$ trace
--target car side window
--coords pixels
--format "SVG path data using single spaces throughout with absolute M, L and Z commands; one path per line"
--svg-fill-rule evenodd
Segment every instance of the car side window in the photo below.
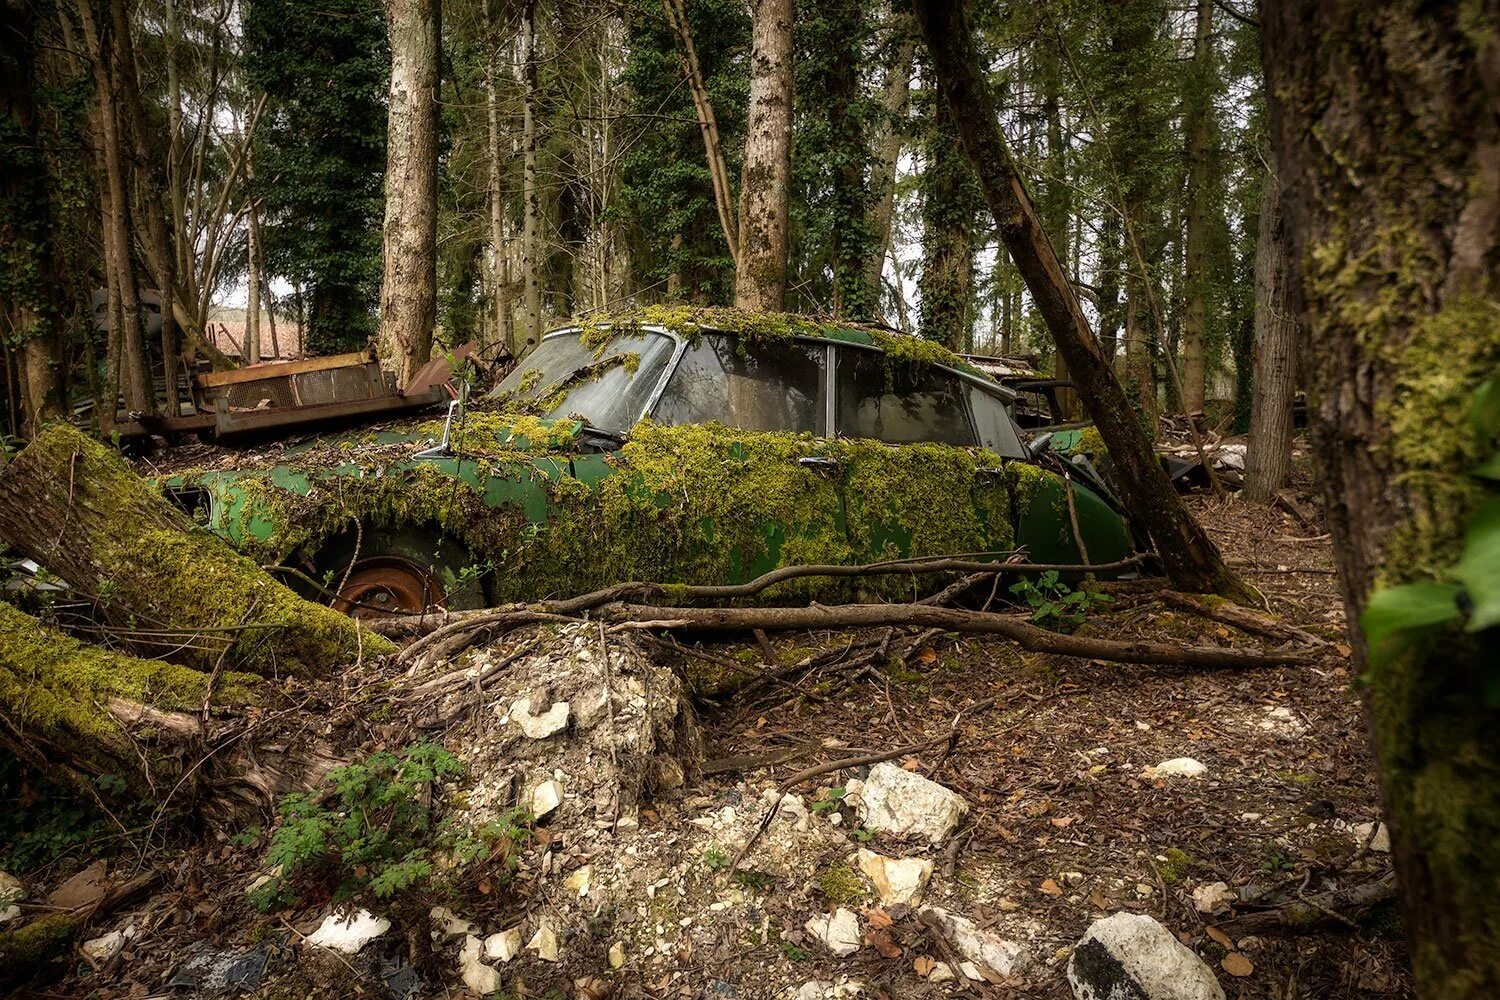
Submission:
M 1027 454 L 1019 439 L 1013 420 L 1004 403 L 999 399 L 972 385 L 965 384 L 981 444 L 1006 458 L 1026 458 Z
M 968 446 L 978 444 L 969 413 L 968 388 L 956 375 L 925 365 L 888 364 L 886 355 L 880 352 L 839 347 L 836 353 L 836 418 L 838 435 L 848 437 L 871 438 L 894 444 L 928 442 Z
M 652 415 L 660 422 L 677 425 L 717 421 L 727 426 L 756 431 L 786 431 L 826 434 L 824 347 L 799 341 L 761 342 L 720 334 L 705 334 L 687 348 L 668 382 Z

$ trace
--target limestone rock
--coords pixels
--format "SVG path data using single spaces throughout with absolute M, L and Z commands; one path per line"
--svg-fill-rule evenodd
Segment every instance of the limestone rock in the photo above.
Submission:
M 804 926 L 807 932 L 822 943 L 836 957 L 849 957 L 861 948 L 861 934 L 859 920 L 855 913 L 845 907 L 840 907 L 832 914 L 818 914 L 808 920 Z
M 21 912 L 18 904 L 25 898 L 25 889 L 23 884 L 13 876 L 0 870 L 0 925 L 20 916 Z
M 626 961 L 626 955 L 623 943 L 618 941 L 611 945 L 608 951 L 607 957 L 610 968 L 614 970 L 618 970 L 623 967 Z
M 507 963 L 519 953 L 521 946 L 521 936 L 519 927 L 514 927 L 504 931 L 490 935 L 484 939 L 484 953 L 488 959 Z
M 565 889 L 579 897 L 588 896 L 592 879 L 592 865 L 584 865 L 569 874 L 564 880 L 563 884 Z
M 1231 902 L 1235 901 L 1238 897 L 1237 893 L 1224 882 L 1220 881 L 1197 886 L 1191 894 L 1196 907 L 1200 912 L 1210 914 L 1226 909 Z
M 1370 852 L 1389 853 L 1391 848 L 1388 828 L 1383 822 L 1377 823 L 1368 822 L 1355 825 L 1352 832 L 1356 846 L 1362 847 L 1368 842 Z
M 541 960 L 549 962 L 557 962 L 559 955 L 558 940 L 555 932 L 548 921 L 543 920 L 533 936 L 526 946 L 528 950 L 535 951 Z
M 923 922 L 935 925 L 963 959 L 968 963 L 985 966 L 1002 976 L 1009 976 L 1023 970 L 1032 960 L 1029 951 L 1022 945 L 981 929 L 969 919 L 937 906 L 925 906 L 918 913 Z
M 957 794 L 937 783 L 887 762 L 874 765 L 860 790 L 858 808 L 861 824 L 872 832 L 898 835 L 918 835 L 935 844 L 942 842 L 957 826 L 968 810 L 967 803 Z
M 562 783 L 554 779 L 549 779 L 538 784 L 531 794 L 531 811 L 534 818 L 538 820 L 550 814 L 561 804 L 563 796 L 563 788 Z
M 918 898 L 928 882 L 933 869 L 932 861 L 924 859 L 895 859 L 861 848 L 858 853 L 859 867 L 873 884 L 880 902 L 884 905 L 912 903 Z
M 1193 758 L 1183 757 L 1165 761 L 1153 767 L 1147 767 L 1142 776 L 1148 779 L 1199 778 L 1204 776 L 1209 772 L 1207 766 Z
M 454 912 L 445 907 L 438 906 L 431 909 L 429 915 L 432 926 L 431 936 L 434 941 L 445 941 L 452 938 L 476 933 L 476 928 L 474 924 L 457 916 Z
M 391 928 L 390 921 L 382 917 L 377 917 L 368 910 L 361 909 L 347 914 L 331 913 L 326 916 L 320 925 L 307 939 L 308 943 L 349 955 L 357 954 L 365 945 L 379 937 Z
M 118 930 L 86 941 L 81 946 L 82 953 L 94 967 L 103 966 L 119 955 L 129 941 L 134 938 L 136 932 L 135 927 L 131 925 L 122 930 Z
M 485 944 L 476 934 L 468 934 L 460 954 L 459 959 L 461 979 L 470 990 L 482 996 L 486 996 L 498 992 L 501 988 L 502 984 L 499 972 L 483 962 L 481 957 Z
M 1149 916 L 1120 912 L 1094 922 L 1076 946 L 1067 966 L 1067 977 L 1077 1000 L 1116 1000 L 1127 997 L 1137 1000 L 1224 1000 L 1225 995 L 1212 970 L 1165 927 Z
M 542 739 L 552 736 L 566 728 L 569 717 L 570 707 L 567 701 L 554 702 L 545 712 L 533 713 L 531 698 L 527 696 L 516 700 L 512 705 L 508 714 L 509 722 L 521 730 L 526 737 L 533 739 Z

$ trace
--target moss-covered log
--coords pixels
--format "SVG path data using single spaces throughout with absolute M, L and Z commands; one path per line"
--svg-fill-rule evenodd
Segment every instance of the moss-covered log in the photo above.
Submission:
M 263 674 L 327 674 L 357 658 L 391 651 L 392 646 L 334 610 L 305 601 L 167 503 L 155 489 L 135 475 L 112 450 L 64 423 L 48 427 L 0 473 L 0 539 L 98 601 L 116 623 L 227 639 L 227 665 Z M 212 667 L 225 643 L 191 642 L 169 651 L 172 659 L 189 666 Z

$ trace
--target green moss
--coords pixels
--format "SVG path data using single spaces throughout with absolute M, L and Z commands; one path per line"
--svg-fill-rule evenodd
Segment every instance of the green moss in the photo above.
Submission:
M 830 865 L 818 872 L 814 881 L 818 888 L 829 902 L 837 905 L 844 906 L 862 901 L 869 896 L 869 892 L 858 872 L 850 865 L 841 862 Z
M 1185 852 L 1177 848 L 1168 848 L 1159 859 L 1154 862 L 1158 874 L 1165 885 L 1174 885 L 1180 882 L 1187 874 L 1191 864 L 1191 859 Z
M 77 640 L 0 601 L 0 702 L 18 725 L 52 735 L 96 740 L 129 749 L 119 724 L 103 709 L 114 698 L 165 711 L 201 711 L 207 698 L 208 675 L 191 669 L 155 660 L 138 659 Z M 254 675 L 230 672 L 219 675 L 214 692 L 217 701 L 242 707 L 260 702 L 261 679 Z
M 28 977 L 46 963 L 65 954 L 73 938 L 76 928 L 76 919 L 66 914 L 50 914 L 33 920 L 23 926 L 13 930 L 0 931 L 0 984 Z

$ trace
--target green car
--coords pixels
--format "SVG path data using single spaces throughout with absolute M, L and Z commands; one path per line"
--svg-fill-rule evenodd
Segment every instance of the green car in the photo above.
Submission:
M 741 583 L 782 565 L 866 563 L 936 554 L 1024 551 L 1032 562 L 1104 564 L 1125 559 L 1133 549 L 1132 531 L 1105 488 L 1060 475 L 1063 459 L 1030 455 L 1010 415 L 1013 394 L 938 345 L 886 330 L 783 315 L 661 308 L 552 331 L 488 398 L 451 410 L 447 420 L 327 435 L 225 468 L 183 470 L 161 480 L 166 493 L 230 542 L 264 564 L 281 565 L 294 585 L 356 615 L 562 597 L 627 580 L 688 584 Z M 853 580 L 801 579 L 780 584 L 769 596 L 782 599 L 912 598 L 933 581 L 899 573 Z

